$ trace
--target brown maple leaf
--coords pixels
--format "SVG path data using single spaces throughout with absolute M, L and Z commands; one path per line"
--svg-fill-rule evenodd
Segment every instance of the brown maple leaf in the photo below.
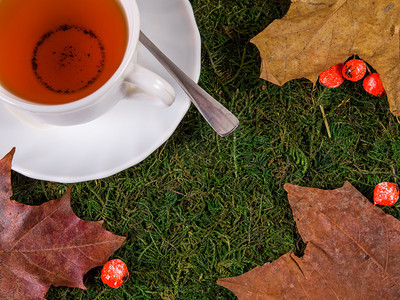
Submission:
M 93 268 L 104 265 L 111 254 L 121 246 L 125 238 L 106 231 L 102 226 L 102 222 L 84 221 L 78 218 L 73 212 L 70 205 L 70 190 L 58 200 L 50 201 L 39 206 L 29 206 L 10 200 L 12 193 L 10 176 L 12 159 L 15 148 L 0 161 L 0 299 L 43 299 L 46 293 L 51 285 L 84 288 L 83 275 Z
M 377 71 L 381 78 L 388 97 L 391 112 L 396 116 L 400 116 L 400 49 L 399 45 L 400 17 L 400 3 L 392 0 L 293 0 L 288 12 L 282 19 L 273 21 L 266 29 L 251 40 L 258 48 L 262 57 L 261 77 L 277 85 L 281 85 L 290 80 L 304 77 L 315 83 L 321 72 L 338 63 L 342 63 L 351 56 L 356 55 L 367 62 Z
M 347 181 L 343 187 L 332 191 L 300 187 L 288 184 L 285 185 L 289 200 L 299 232 L 307 245 L 304 256 L 298 257 L 291 252 L 284 255 L 275 261 L 256 268 L 240 276 L 232 278 L 219 279 L 218 284 L 230 289 L 241 299 L 400 299 L 400 222 L 377 207 L 370 202 Z

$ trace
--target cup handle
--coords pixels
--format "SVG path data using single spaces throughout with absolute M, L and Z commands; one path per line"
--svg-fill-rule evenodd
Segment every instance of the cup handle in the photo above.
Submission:
M 136 64 L 134 67 L 125 78 L 124 82 L 125 88 L 124 86 L 125 92 L 129 95 L 135 93 L 143 93 L 158 99 L 162 101 L 165 105 L 169 106 L 175 101 L 176 95 L 175 89 L 164 79 L 158 75 L 140 65 Z

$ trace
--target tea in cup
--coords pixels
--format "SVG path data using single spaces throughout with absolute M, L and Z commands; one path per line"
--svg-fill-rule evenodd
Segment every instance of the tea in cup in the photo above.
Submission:
M 134 86 L 137 90 L 156 97 L 168 106 L 175 100 L 175 92 L 171 85 L 158 75 L 138 65 L 135 60 L 140 29 L 140 14 L 135 0 L 1 0 L 0 5 L 0 100 L 25 115 L 48 124 L 59 125 L 75 125 L 90 121 L 102 115 L 122 99 L 126 97 L 126 86 Z

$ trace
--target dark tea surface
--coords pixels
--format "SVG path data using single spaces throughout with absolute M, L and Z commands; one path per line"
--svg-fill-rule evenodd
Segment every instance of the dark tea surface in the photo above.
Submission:
M 100 87 L 112 76 L 119 66 L 123 58 L 127 42 L 127 27 L 124 14 L 117 0 L 2 0 L 0 6 L 0 81 L 4 87 L 16 95 L 29 101 L 46 104 L 58 104 L 71 102 L 84 97 L 94 92 Z
M 103 69 L 105 60 L 104 46 L 101 41 L 92 31 L 79 27 L 68 25 L 63 25 L 58 28 L 43 35 L 37 44 L 33 52 L 32 64 L 32 68 L 39 81 L 49 89 L 58 93 L 74 93 L 91 85 L 96 81 Z

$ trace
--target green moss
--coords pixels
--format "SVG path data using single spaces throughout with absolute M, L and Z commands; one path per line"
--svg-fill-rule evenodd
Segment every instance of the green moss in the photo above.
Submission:
M 177 130 L 167 142 L 143 162 L 109 178 L 72 185 L 72 206 L 78 216 L 86 220 L 104 220 L 104 226 L 114 233 L 127 236 L 127 242 L 112 256 L 123 259 L 128 265 L 131 275 L 129 281 L 116 291 L 100 283 L 100 267 L 90 271 L 85 277 L 86 291 L 61 287 L 50 289 L 46 299 L 236 299 L 232 293 L 216 284 L 216 278 L 238 275 L 266 262 L 271 262 L 292 249 L 300 256 L 305 248 L 297 231 L 283 186 L 287 182 L 307 186 L 330 189 L 340 187 L 347 179 L 371 200 L 374 184 L 387 180 L 399 182 L 398 174 L 400 165 L 399 123 L 390 113 L 386 98 L 376 98 L 368 95 L 356 84 L 345 84 L 335 90 L 328 90 L 305 80 L 295 80 L 279 87 L 259 79 L 260 60 L 258 49 L 248 41 L 275 19 L 283 17 L 290 5 L 290 0 L 272 0 L 191 0 L 202 38 L 202 68 L 200 85 L 235 113 L 240 118 L 240 127 L 230 136 L 220 139 L 192 106 Z M 66 185 L 38 181 L 13 173 L 13 198 L 24 203 L 37 204 L 60 197 L 67 189 Z M 400 214 L 395 206 L 384 210 L 398 218 Z M 326 124 L 322 115 L 321 105 L 326 115 Z

